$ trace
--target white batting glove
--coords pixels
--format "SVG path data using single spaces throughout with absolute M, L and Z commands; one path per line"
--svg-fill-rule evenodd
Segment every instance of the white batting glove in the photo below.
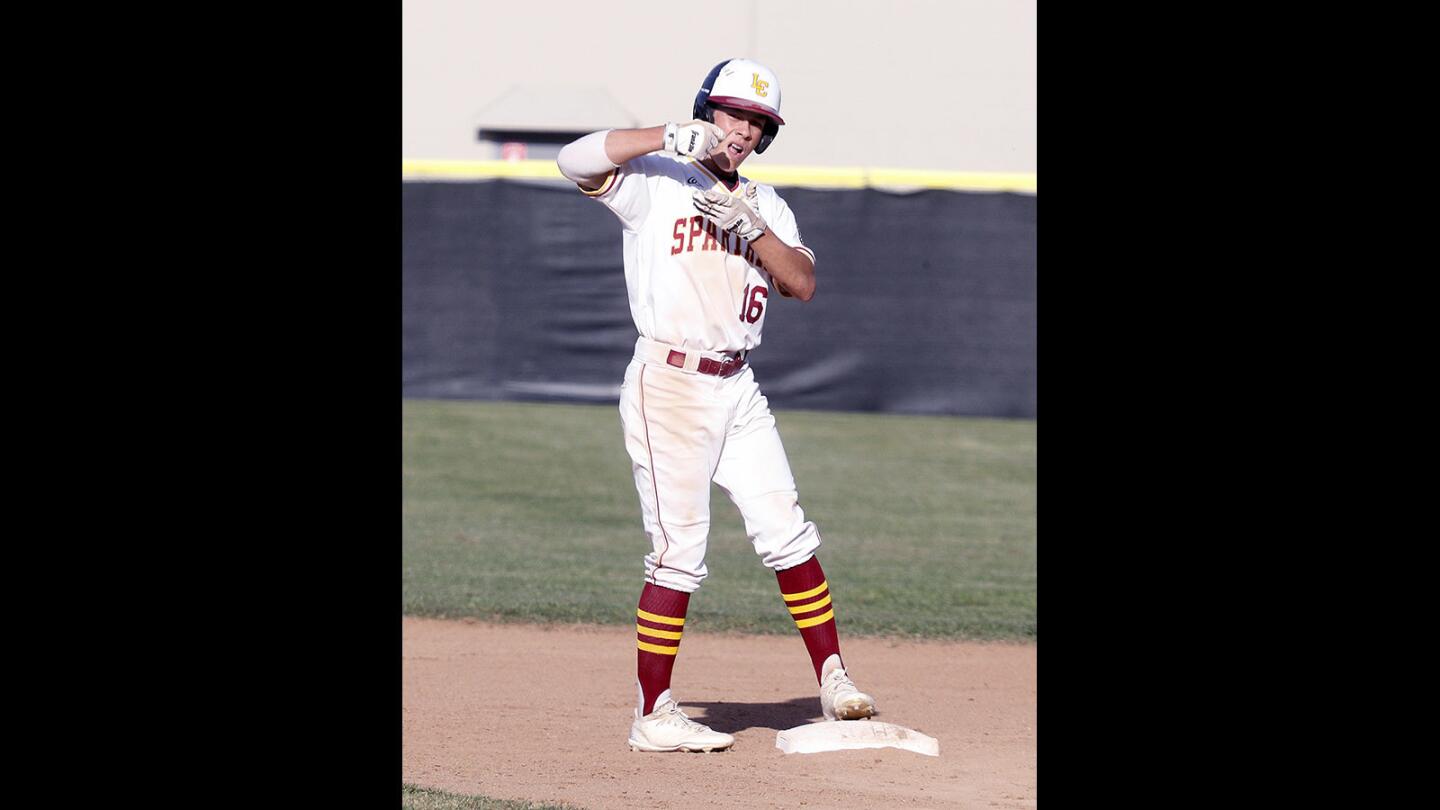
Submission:
M 710 122 L 697 119 L 684 124 L 679 124 L 672 122 L 665 124 L 663 151 L 673 154 L 701 158 L 707 155 L 726 137 L 724 131 L 718 126 Z
M 694 207 L 723 230 L 733 233 L 750 242 L 765 233 L 767 225 L 758 213 L 758 198 L 756 186 L 749 184 L 740 198 L 719 190 L 696 191 L 692 195 Z

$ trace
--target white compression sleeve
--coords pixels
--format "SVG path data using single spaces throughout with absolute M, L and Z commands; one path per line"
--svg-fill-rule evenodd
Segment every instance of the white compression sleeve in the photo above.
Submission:
M 608 157 L 605 150 L 605 140 L 610 130 L 606 129 L 586 135 L 568 144 L 559 151 L 556 161 L 561 173 L 570 180 L 578 183 L 603 176 L 617 167 Z

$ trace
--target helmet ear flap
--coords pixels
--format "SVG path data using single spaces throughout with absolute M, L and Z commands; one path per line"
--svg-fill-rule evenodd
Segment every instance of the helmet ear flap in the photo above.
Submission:
M 779 125 L 772 120 L 767 120 L 761 137 L 755 149 L 756 154 L 763 153 L 773 141 L 779 130 Z

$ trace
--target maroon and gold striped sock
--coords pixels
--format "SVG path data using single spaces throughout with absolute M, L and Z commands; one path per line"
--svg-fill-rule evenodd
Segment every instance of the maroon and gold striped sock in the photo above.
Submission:
M 830 655 L 839 655 L 838 633 L 828 584 L 817 557 L 813 557 L 801 565 L 776 572 L 781 594 L 801 634 L 812 661 L 817 681 L 821 680 L 822 666 Z
M 690 594 L 658 586 L 647 582 L 642 591 L 637 611 L 637 679 L 640 689 L 640 714 L 646 715 L 653 711 L 656 700 L 670 685 L 671 676 L 679 646 Z

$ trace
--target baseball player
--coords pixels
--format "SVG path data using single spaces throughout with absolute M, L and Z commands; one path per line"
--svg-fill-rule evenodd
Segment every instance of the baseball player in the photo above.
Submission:
M 830 589 L 815 553 L 822 539 L 799 505 L 796 486 L 771 412 L 746 359 L 759 344 L 772 290 L 807 302 L 815 295 L 815 253 L 803 244 L 793 213 L 774 189 L 737 174 L 750 154 L 764 152 L 783 125 L 780 84 L 773 71 L 749 59 L 730 59 L 710 70 L 694 101 L 691 121 L 647 128 L 593 132 L 565 146 L 556 160 L 562 173 L 615 214 L 622 224 L 624 265 L 630 308 L 639 336 L 621 387 L 620 413 L 646 531 L 651 542 L 637 614 L 637 706 L 628 744 L 638 751 L 705 751 L 729 749 L 735 739 L 689 719 L 679 708 L 669 689 L 690 598 L 705 578 L 711 480 L 721 487 L 741 511 L 749 538 L 764 564 L 775 571 L 781 596 L 804 640 L 819 684 L 822 713 L 827 720 L 865 718 L 875 714 L 875 700 L 855 687 L 842 664 Z

